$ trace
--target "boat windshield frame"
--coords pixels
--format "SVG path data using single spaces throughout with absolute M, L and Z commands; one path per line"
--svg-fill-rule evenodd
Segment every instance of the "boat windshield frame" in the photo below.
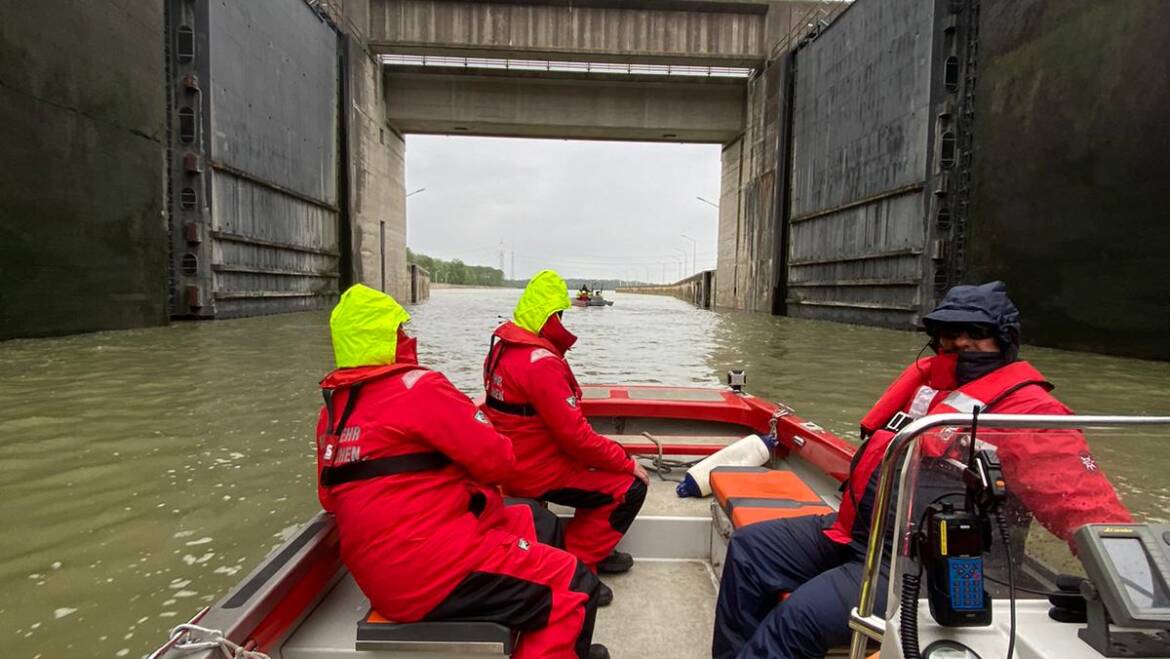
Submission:
M 879 570 L 883 557 L 887 519 L 898 468 L 907 453 L 928 430 L 946 426 L 971 427 L 975 415 L 968 413 L 950 413 L 926 416 L 916 420 L 895 434 L 887 447 L 880 466 L 880 477 L 874 504 L 858 604 L 851 610 L 849 624 L 852 634 L 849 659 L 864 659 L 867 654 L 868 640 L 882 641 L 886 627 L 885 617 L 873 615 L 877 592 Z M 1062 428 L 1080 429 L 1095 428 L 1113 429 L 1134 426 L 1170 426 L 1170 416 L 1070 415 L 1025 415 L 988 413 L 977 415 L 978 426 L 986 428 L 1029 428 L 1033 429 Z

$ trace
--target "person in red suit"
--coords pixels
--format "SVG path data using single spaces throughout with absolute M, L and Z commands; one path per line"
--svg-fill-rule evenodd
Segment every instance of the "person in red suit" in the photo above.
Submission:
M 512 320 L 496 328 L 484 366 L 485 402 L 482 408 L 498 431 L 511 439 L 516 456 L 516 470 L 503 483 L 507 494 L 575 507 L 575 515 L 565 528 L 565 548 L 596 572 L 617 573 L 629 570 L 634 560 L 627 554 L 614 549 L 639 512 L 647 492 L 648 474 L 618 443 L 594 431 L 580 408 L 582 391 L 564 355 L 578 339 L 562 324 L 562 313 L 571 306 L 565 281 L 550 269 L 534 275 L 518 301 Z M 602 583 L 601 606 L 612 600 L 612 592 Z
M 923 321 L 936 355 L 913 362 L 890 386 L 861 422 L 863 443 L 855 455 L 843 488 L 841 506 L 837 514 L 791 518 L 759 523 L 735 531 L 730 540 L 717 603 L 713 645 L 714 659 L 792 658 L 819 657 L 850 641 L 849 612 L 857 602 L 882 457 L 897 431 L 926 414 L 981 411 L 1008 414 L 1068 415 L 1072 412 L 1049 393 L 1053 387 L 1030 363 L 1018 359 L 1021 318 L 1002 281 L 954 287 Z M 978 439 L 996 448 L 1010 493 L 1050 531 L 1071 544 L 1072 534 L 1085 523 L 1130 523 L 1131 516 L 1090 454 L 1083 435 L 1077 430 L 1047 429 L 1026 431 L 980 428 Z M 944 445 L 929 435 L 922 442 L 925 455 Z M 878 610 L 884 610 L 887 589 L 884 578 L 878 586 Z M 778 603 L 780 593 L 789 595 Z
M 515 462 L 511 441 L 498 433 L 484 414 L 440 373 L 418 366 L 414 340 L 401 329 L 410 316 L 389 296 L 359 284 L 344 292 L 329 321 L 337 368 L 320 382 L 325 402 L 316 425 L 318 493 L 322 507 L 336 517 L 342 560 L 377 612 L 396 622 L 451 620 L 493 621 L 521 631 L 515 656 L 525 658 L 608 658 L 604 645 L 590 645 L 600 582 L 587 566 L 571 554 L 538 541 L 531 507 L 506 504 L 497 485 L 513 477 Z

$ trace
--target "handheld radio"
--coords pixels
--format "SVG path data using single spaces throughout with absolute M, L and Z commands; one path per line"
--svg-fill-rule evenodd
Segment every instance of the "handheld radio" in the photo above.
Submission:
M 952 627 L 989 626 L 992 620 L 991 600 L 984 586 L 984 555 L 991 547 L 991 517 L 1007 494 L 1000 463 L 994 450 L 975 450 L 975 440 L 972 432 L 972 450 L 963 476 L 965 491 L 965 508 L 957 511 L 951 503 L 933 504 L 925 511 L 923 529 L 920 539 L 919 555 L 928 580 L 928 599 L 931 615 L 940 626 Z
M 983 574 L 983 555 L 987 547 L 989 531 L 986 521 L 973 512 L 955 509 L 952 504 L 931 505 L 925 513 L 924 533 L 921 537 L 920 555 L 927 579 L 929 609 L 932 616 L 939 625 L 950 627 L 988 626 L 991 622 L 991 599 L 984 587 Z

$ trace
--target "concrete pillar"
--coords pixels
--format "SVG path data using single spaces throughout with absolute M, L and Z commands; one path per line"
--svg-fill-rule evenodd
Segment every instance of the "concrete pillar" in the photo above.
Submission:
M 350 216 L 353 281 L 384 291 L 404 302 L 410 299 L 410 278 L 406 261 L 405 182 L 405 139 L 386 121 L 386 100 L 380 63 L 357 41 L 350 38 L 348 54 L 351 98 L 349 131 Z
M 721 156 L 721 183 L 719 209 L 718 243 L 715 305 L 720 308 L 740 309 L 743 303 L 741 279 L 739 273 L 741 269 L 740 257 L 742 228 L 740 215 L 741 169 L 742 137 L 724 147 Z

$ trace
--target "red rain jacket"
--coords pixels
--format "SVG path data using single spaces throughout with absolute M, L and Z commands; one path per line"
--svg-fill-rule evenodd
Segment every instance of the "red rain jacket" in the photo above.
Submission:
M 577 469 L 582 465 L 605 471 L 627 473 L 633 471 L 633 461 L 619 444 L 593 430 L 580 407 L 581 389 L 562 353 L 552 342 L 523 329 L 509 321 L 501 325 L 494 333 L 494 342 L 485 362 L 485 385 L 487 396 L 508 404 L 529 406 L 536 413 L 530 416 L 502 413 L 484 405 L 485 411 L 498 431 L 511 439 L 516 455 L 516 478 L 524 479 L 523 490 L 541 489 L 540 480 L 553 485 L 562 467 Z
M 1048 392 L 1053 388 L 1034 367 L 1023 361 L 1013 362 L 961 387 L 954 387 L 954 354 L 925 358 L 908 367 L 891 385 L 861 422 L 863 433 L 871 437 L 858 450 L 845 485 L 841 507 L 834 524 L 824 532 L 837 543 L 864 542 L 868 536 L 881 459 L 895 433 L 884 428 L 899 411 L 914 418 L 943 412 L 971 412 L 972 405 L 989 408 L 984 411 L 1006 414 L 1067 415 L 1073 413 Z M 1013 429 L 979 428 L 979 439 L 995 446 L 1011 493 L 1019 499 L 1050 532 L 1071 543 L 1073 532 L 1087 523 L 1130 523 L 1130 514 L 1093 458 L 1081 431 L 1069 429 Z M 936 433 L 929 433 L 923 441 L 924 452 L 934 452 L 943 444 Z
M 318 493 L 322 506 L 337 517 L 342 559 L 377 611 L 396 621 L 415 621 L 425 615 L 480 563 L 492 545 L 508 543 L 531 534 L 531 516 L 524 507 L 506 508 L 496 485 L 511 475 L 515 463 L 510 441 L 496 432 L 482 412 L 441 374 L 410 364 L 339 369 L 322 380 L 322 389 L 333 390 L 334 424 L 339 418 L 356 383 L 363 383 L 351 414 L 336 444 L 334 466 L 351 461 L 441 451 L 452 463 L 437 469 L 348 482 L 328 488 L 320 487 L 320 475 L 325 458 L 327 411 L 322 408 L 317 428 Z M 482 511 L 478 516 L 471 512 L 473 497 Z

